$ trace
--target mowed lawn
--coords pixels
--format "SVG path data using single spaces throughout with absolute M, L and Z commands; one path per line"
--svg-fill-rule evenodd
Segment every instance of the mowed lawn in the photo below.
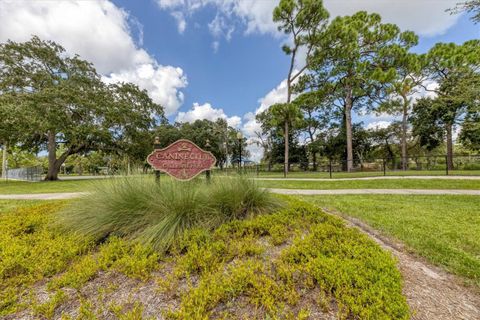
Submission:
M 442 179 L 377 179 L 371 180 L 319 181 L 281 180 L 257 180 L 259 185 L 263 187 L 270 188 L 295 189 L 465 189 L 480 190 L 480 180 Z
M 377 180 L 361 180 L 329 181 L 309 181 L 287 180 L 257 180 L 259 186 L 267 188 L 300 189 L 463 189 L 480 190 L 480 180 L 442 179 L 379 179 Z M 92 189 L 95 185 L 101 184 L 106 179 L 99 179 L 97 180 L 72 180 L 48 182 L 26 182 L 16 181 L 0 182 L 0 194 L 27 194 L 50 193 L 75 192 L 87 192 Z M 153 176 L 143 176 L 144 179 L 153 179 Z M 171 178 L 162 176 L 162 181 Z M 199 179 L 204 179 L 201 175 Z
M 97 180 L 72 180 L 48 182 L 43 181 L 37 182 L 33 182 L 13 181 L 11 180 L 7 182 L 3 181 L 0 182 L 0 194 L 20 194 L 43 193 L 75 192 L 79 192 L 84 191 L 89 189 L 94 181 L 99 181 Z
M 109 180 L 114 179 L 121 179 L 125 177 L 118 177 L 112 178 L 87 179 L 69 180 L 48 181 L 30 182 L 9 180 L 8 182 L 0 181 L 0 194 L 27 194 L 52 193 L 86 192 L 103 183 L 108 183 Z M 135 178 L 142 179 L 154 179 L 154 175 L 143 175 L 139 176 L 135 176 Z M 162 174 L 161 181 L 164 181 L 170 178 Z M 133 177 L 129 177 L 130 180 Z
M 343 196 L 304 196 L 303 199 L 310 201 L 323 208 L 337 211 L 344 215 L 358 218 L 386 235 L 402 241 L 413 252 L 428 259 L 431 263 L 441 266 L 453 273 L 464 277 L 468 282 L 480 287 L 480 196 L 456 196 L 390 195 L 345 195 Z
M 413 170 L 403 171 L 400 170 L 396 171 L 387 171 L 385 176 L 446 176 L 446 170 Z M 370 177 L 382 176 L 384 175 L 382 171 L 368 171 L 364 172 L 332 172 L 332 178 L 347 178 Z M 296 172 L 288 172 L 288 178 L 329 178 L 330 176 L 329 172 L 296 171 Z M 453 170 L 449 172 L 449 176 L 480 176 L 480 170 Z M 259 173 L 259 177 L 283 178 L 283 171 L 267 172 L 269 171 L 263 171 Z M 247 172 L 254 173 L 254 168 Z

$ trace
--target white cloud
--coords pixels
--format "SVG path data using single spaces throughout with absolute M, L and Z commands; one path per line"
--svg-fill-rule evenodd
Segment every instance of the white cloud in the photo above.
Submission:
M 244 118 L 245 122 L 242 128 L 242 130 L 246 137 L 256 137 L 257 133 L 261 133 L 261 124 L 255 120 L 255 115 L 253 112 L 249 112 L 245 114 L 243 118 Z
M 182 104 L 184 99 L 183 93 L 177 89 L 187 86 L 187 81 L 182 69 L 169 66 L 165 66 L 153 64 L 144 64 L 138 66 L 134 69 L 127 70 L 117 73 L 113 73 L 107 76 L 101 78 L 107 83 L 118 82 L 131 82 L 136 83 L 139 87 L 148 91 L 152 100 L 164 106 L 166 116 L 174 114 Z
M 241 124 L 241 118 L 237 116 L 228 117 L 222 109 L 217 109 L 212 107 L 211 103 L 205 103 L 201 105 L 198 103 L 194 103 L 192 109 L 186 112 L 179 112 L 175 120 L 177 122 L 189 122 L 191 123 L 197 120 L 201 120 L 206 119 L 206 120 L 215 121 L 218 119 L 222 119 L 226 120 L 229 126 L 235 127 L 239 127 Z
M 454 25 L 459 17 L 458 15 L 451 15 L 444 10 L 455 7 L 459 0 L 387 0 L 365 0 L 361 1 L 357 0 L 325 0 L 325 7 L 329 10 L 332 17 L 339 15 L 350 15 L 361 10 L 378 13 L 382 16 L 383 21 L 397 24 L 403 30 L 411 30 L 423 36 L 433 36 L 444 33 L 447 29 Z
M 178 11 L 171 12 L 172 18 L 173 16 L 177 23 L 178 32 L 181 34 L 183 34 L 186 28 L 187 24 L 184 16 L 182 12 Z
M 367 130 L 373 130 L 384 129 L 388 127 L 392 122 L 390 121 L 377 121 L 369 123 L 366 127 Z
M 220 41 L 216 41 L 212 42 L 212 48 L 215 54 L 216 52 L 217 54 L 219 47 L 220 43 L 218 42 Z
M 257 134 L 261 134 L 261 124 L 256 120 L 255 116 L 260 113 L 268 109 L 272 105 L 276 103 L 281 103 L 286 102 L 287 98 L 287 83 L 286 79 L 270 91 L 263 97 L 258 100 L 259 105 L 254 112 L 249 112 L 244 115 L 244 121 L 243 125 L 241 129 L 247 139 L 248 145 L 247 149 L 249 150 L 252 156 L 252 160 L 256 161 L 260 161 L 263 156 L 263 152 L 262 148 L 258 146 L 259 139 Z
M 278 103 L 283 103 L 287 101 L 287 92 L 288 94 L 287 80 L 285 79 L 275 88 L 273 89 L 262 98 L 258 100 L 260 104 L 258 108 L 255 113 L 257 114 L 262 112 L 272 105 Z
M 361 10 L 378 13 L 382 15 L 384 21 L 397 24 L 404 30 L 411 30 L 423 36 L 432 36 L 444 33 L 449 28 L 454 25 L 459 16 L 449 14 L 444 10 L 454 7 L 458 0 L 357 0 L 325 0 L 325 6 L 330 13 L 331 17 L 349 15 Z M 260 1 L 256 0 L 156 0 L 160 8 L 167 10 L 180 10 L 187 12 L 190 16 L 198 10 L 207 6 L 215 6 L 219 15 L 224 18 L 226 24 L 234 25 L 239 20 L 244 26 L 246 34 L 259 33 L 281 36 L 272 20 L 272 11 L 279 1 L 269 0 Z
M 105 81 L 130 81 L 147 90 L 154 101 L 163 105 L 169 114 L 178 109 L 183 101 L 183 93 L 179 90 L 187 85 L 186 77 L 182 69 L 160 64 L 143 49 L 137 46 L 142 44 L 142 28 L 137 20 L 129 16 L 127 12 L 119 8 L 109 1 L 0 1 L 0 42 L 10 39 L 16 41 L 28 41 L 34 33 L 43 39 L 52 40 L 64 46 L 69 54 L 79 54 L 82 58 L 92 62 Z M 136 43 L 132 36 L 131 26 L 137 27 L 140 40 Z
M 412 96 L 414 102 L 420 98 L 426 97 L 429 98 L 434 98 L 438 95 L 435 91 L 439 86 L 438 82 L 430 80 L 427 80 L 422 83 L 422 87 L 420 87 L 418 91 Z
M 232 34 L 235 29 L 234 26 L 228 25 L 224 17 L 218 14 L 215 17 L 208 25 L 209 30 L 211 33 L 215 38 L 219 38 L 223 36 L 228 42 L 231 38 Z

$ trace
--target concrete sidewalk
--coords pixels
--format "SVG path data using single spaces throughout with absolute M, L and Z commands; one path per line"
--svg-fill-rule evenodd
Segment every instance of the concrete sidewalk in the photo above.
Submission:
M 343 195 L 356 194 L 389 195 L 387 194 L 396 195 L 473 195 L 480 196 L 480 190 L 452 190 L 430 189 L 341 189 L 321 190 L 299 189 L 284 189 L 270 188 L 272 189 L 267 189 L 273 193 L 289 195 Z M 77 198 L 87 194 L 88 193 L 77 192 L 79 193 L 55 193 L 33 194 L 16 194 L 0 195 L 0 200 L 56 200 Z
M 0 194 L 0 200 L 54 200 L 71 199 L 80 197 L 87 194 L 82 192 L 77 192 L 73 193 L 50 193 L 28 194 Z

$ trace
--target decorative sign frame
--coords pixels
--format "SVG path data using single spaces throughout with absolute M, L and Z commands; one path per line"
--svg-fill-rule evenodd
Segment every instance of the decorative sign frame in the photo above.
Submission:
M 202 172 L 209 170 L 216 164 L 216 158 L 211 152 L 203 150 L 190 140 L 184 139 L 180 139 L 171 144 L 167 147 L 162 149 L 155 149 L 147 158 L 147 162 L 156 170 L 164 172 L 176 179 L 179 180 L 187 181 L 192 179 Z

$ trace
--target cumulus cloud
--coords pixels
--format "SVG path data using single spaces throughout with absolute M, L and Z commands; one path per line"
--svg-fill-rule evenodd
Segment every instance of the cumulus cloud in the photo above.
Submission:
M 228 117 L 225 113 L 223 109 L 219 109 L 213 108 L 210 103 L 205 103 L 201 105 L 198 103 L 194 103 L 192 109 L 186 112 L 179 112 L 175 120 L 177 122 L 189 122 L 191 123 L 197 120 L 201 120 L 206 119 L 206 120 L 215 121 L 218 119 L 223 119 L 227 121 L 228 125 L 236 128 L 241 125 L 241 118 L 237 116 Z
M 444 11 L 455 6 L 458 0 L 445 0 L 441 1 L 435 0 L 346 0 L 342 1 L 334 0 L 325 0 L 325 6 L 330 13 L 331 17 L 349 15 L 361 10 L 378 13 L 382 15 L 384 21 L 397 24 L 403 29 L 411 30 L 423 36 L 431 36 L 442 34 L 456 22 L 459 16 L 450 14 Z M 279 1 L 237 0 L 157 0 L 159 7 L 166 10 L 173 10 L 187 12 L 190 16 L 200 9 L 210 5 L 216 7 L 218 16 L 222 17 L 225 24 L 233 25 L 239 21 L 243 25 L 245 34 L 257 33 L 281 36 L 272 20 L 272 11 Z
M 121 71 L 117 73 L 112 73 L 108 76 L 101 77 L 106 83 L 121 82 L 131 82 L 136 83 L 139 87 L 148 91 L 152 100 L 159 103 L 164 106 L 166 116 L 171 115 L 176 112 L 183 102 L 184 98 L 183 93 L 177 90 L 186 86 L 187 81 L 182 69 L 177 67 L 156 65 L 152 64 L 137 65 L 135 69 Z
M 139 22 L 122 9 L 111 2 L 106 0 L 99 1 L 0 1 L 0 20 L 2 24 L 0 31 L 0 42 L 10 39 L 16 41 L 28 41 L 34 33 L 43 39 L 52 40 L 64 46 L 69 54 L 79 54 L 82 58 L 92 62 L 105 81 L 130 81 L 147 90 L 154 101 L 163 105 L 169 115 L 177 110 L 183 102 L 183 93 L 179 90 L 187 85 L 187 79 L 182 69 L 159 64 L 156 60 L 143 49 L 139 47 L 142 43 L 142 28 Z M 134 40 L 132 26 L 136 28 L 140 39 Z

